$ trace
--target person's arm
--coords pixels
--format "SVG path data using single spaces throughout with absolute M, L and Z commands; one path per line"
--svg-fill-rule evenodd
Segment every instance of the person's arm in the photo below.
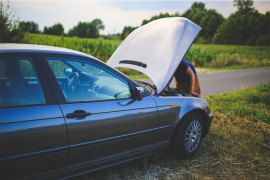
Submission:
M 200 95 L 194 92 L 195 80 L 195 75 L 191 68 L 189 67 L 188 67 L 185 73 L 188 75 L 189 75 L 190 79 L 190 94 L 197 96 L 198 96 Z

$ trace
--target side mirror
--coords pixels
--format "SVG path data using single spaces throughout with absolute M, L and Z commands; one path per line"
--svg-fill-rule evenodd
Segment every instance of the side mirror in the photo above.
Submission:
M 136 87 L 136 98 L 139 102 L 140 101 L 143 99 L 144 93 L 144 88 L 140 87 Z
M 66 68 L 64 69 L 64 73 L 66 76 L 70 76 L 72 74 L 73 70 L 72 68 Z

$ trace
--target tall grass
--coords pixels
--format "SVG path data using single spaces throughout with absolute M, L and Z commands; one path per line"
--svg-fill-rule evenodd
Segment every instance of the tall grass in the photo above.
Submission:
M 192 62 L 196 67 L 217 68 L 223 68 L 230 67 L 234 69 L 255 67 L 270 66 L 270 47 L 248 46 L 220 45 L 202 44 L 193 44 L 190 49 L 187 53 L 185 57 L 188 61 Z M 67 48 L 83 52 L 92 55 L 105 62 L 106 62 L 121 43 L 121 40 L 111 40 L 99 38 L 100 39 L 93 39 L 72 37 L 56 36 L 47 35 L 41 34 L 34 34 L 26 33 L 22 43 L 54 46 Z M 137 75 L 141 73 L 130 70 L 126 70 L 122 68 L 121 71 L 125 71 L 125 74 L 130 75 Z
M 248 46 L 221 45 L 201 44 L 193 44 L 190 49 L 186 54 L 185 58 L 190 61 L 198 67 L 218 68 L 222 68 L 227 66 L 240 65 L 242 64 L 249 65 L 252 67 L 263 66 L 270 66 L 270 47 Z
M 120 40 L 105 40 L 101 38 L 99 39 L 79 38 L 75 37 L 71 37 L 57 36 L 38 34 L 34 34 L 26 33 L 24 38 L 21 43 L 33 44 L 44 45 L 60 47 L 71 49 L 86 53 L 92 55 L 101 60 L 105 62 L 106 62 L 113 53 L 115 51 L 122 41 Z
M 215 119 L 213 122 L 211 130 L 206 142 L 215 146 L 215 151 L 221 160 L 222 158 L 224 168 L 229 169 L 232 175 L 232 168 L 239 168 L 239 171 L 235 170 L 235 173 L 239 173 L 238 179 L 249 177 L 251 179 L 256 179 L 266 175 L 269 179 L 270 159 L 270 86 L 270 82 L 256 87 L 245 89 L 235 92 L 229 92 L 218 95 L 212 95 L 205 97 L 208 101 L 211 109 L 215 115 Z

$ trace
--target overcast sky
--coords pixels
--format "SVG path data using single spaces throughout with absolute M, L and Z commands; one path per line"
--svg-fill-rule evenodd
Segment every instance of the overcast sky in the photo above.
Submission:
M 123 1 L 91 1 L 87 0 L 83 1 L 69 1 L 65 0 L 59 1 L 51 1 L 53 0 L 41 1 L 36 0 L 34 1 L 10 0 L 10 5 L 16 12 L 16 17 L 19 17 L 21 21 L 33 21 L 39 24 L 39 30 L 43 30 L 45 26 L 50 26 L 60 22 L 64 27 L 66 33 L 80 21 L 91 21 L 96 18 L 98 18 L 102 20 L 105 26 L 105 30 L 100 31 L 100 34 L 108 34 L 121 33 L 125 25 L 126 26 L 140 26 L 144 19 L 149 19 L 154 15 L 167 12 L 171 14 L 177 12 L 181 14 L 191 7 L 191 6 L 194 1 L 134 1 L 127 0 Z M 215 9 L 225 17 L 228 17 L 231 13 L 236 11 L 236 7 L 233 6 L 233 0 L 227 1 L 197 1 L 205 3 L 206 9 Z M 270 10 L 270 0 L 264 1 L 255 1 L 253 6 L 262 13 Z

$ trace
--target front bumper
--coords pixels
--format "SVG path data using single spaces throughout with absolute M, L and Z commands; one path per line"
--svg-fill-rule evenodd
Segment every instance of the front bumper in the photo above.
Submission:
M 204 137 L 206 137 L 210 129 L 212 123 L 213 117 L 214 117 L 212 113 L 209 113 L 208 116 L 208 121 L 207 125 L 208 125 L 206 133 L 204 133 Z

